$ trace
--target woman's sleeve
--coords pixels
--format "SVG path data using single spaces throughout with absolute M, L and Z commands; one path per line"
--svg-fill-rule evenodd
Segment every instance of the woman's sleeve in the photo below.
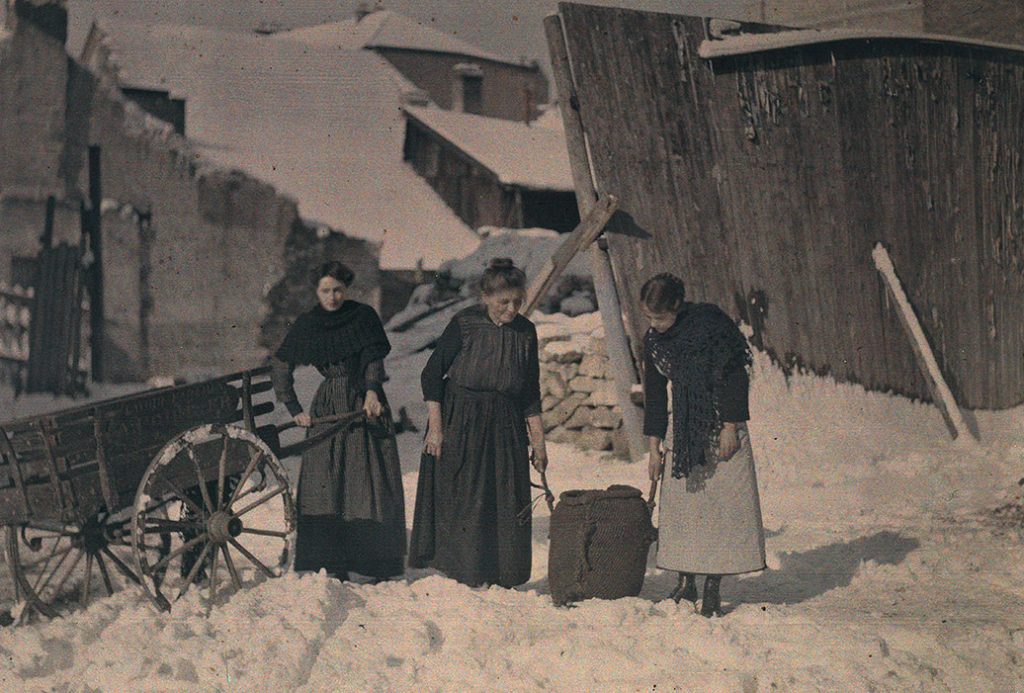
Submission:
M 435 348 L 421 374 L 421 384 L 424 400 L 442 402 L 445 388 L 445 377 L 455 358 L 461 349 L 462 343 L 462 337 L 458 319 L 456 318 L 449 323 L 436 344 Z
M 293 417 L 304 411 L 294 390 L 294 366 L 295 365 L 272 356 L 271 361 L 271 378 L 276 398 L 284 405 Z
M 664 438 L 667 430 L 668 422 L 668 397 L 667 393 L 668 379 L 658 371 L 653 362 L 649 353 L 645 349 L 644 358 L 644 423 L 643 432 L 645 436 Z
M 383 399 L 383 383 L 386 379 L 386 375 L 383 359 L 378 359 L 368 363 L 366 367 L 364 376 L 366 389 L 375 391 Z
M 742 363 L 727 370 L 721 378 L 717 381 L 715 389 L 716 400 L 722 422 L 743 422 L 749 420 L 749 377 L 745 365 Z
M 541 396 L 538 340 L 535 327 L 530 332 L 530 340 L 523 396 L 523 412 L 526 417 L 541 415 Z

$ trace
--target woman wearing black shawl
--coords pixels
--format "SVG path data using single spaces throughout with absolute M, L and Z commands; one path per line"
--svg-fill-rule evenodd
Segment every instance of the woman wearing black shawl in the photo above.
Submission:
M 404 500 L 397 446 L 392 430 L 384 424 L 389 416 L 382 384 L 385 378 L 383 360 L 391 348 L 378 315 L 371 306 L 345 299 L 354 274 L 339 261 L 322 264 L 314 278 L 318 305 L 298 317 L 272 359 L 275 394 L 300 426 L 307 427 L 307 436 L 313 436 L 333 424 L 312 424 L 312 419 L 363 409 L 367 421 L 347 428 L 303 453 L 298 492 L 298 523 L 295 570 L 325 570 L 343 580 L 349 571 L 380 579 L 404 572 L 405 540 Z M 314 397 L 309 414 L 304 412 L 294 390 L 293 370 L 298 365 L 314 365 L 324 378 Z
M 673 432 L 669 475 L 663 479 L 659 515 L 658 567 L 680 572 L 680 581 L 672 598 L 697 602 L 696 574 L 706 574 L 701 611 L 704 616 L 721 615 L 719 588 L 721 575 L 754 572 L 765 568 L 764 537 L 753 456 L 747 427 L 750 353 L 746 341 L 733 321 L 715 305 L 687 303 L 683 282 L 669 273 L 651 277 L 641 290 L 641 310 L 652 326 L 644 338 L 645 433 L 650 443 L 649 473 L 652 480 L 664 476 L 665 454 L 661 449 L 668 425 L 667 394 L 671 387 Z

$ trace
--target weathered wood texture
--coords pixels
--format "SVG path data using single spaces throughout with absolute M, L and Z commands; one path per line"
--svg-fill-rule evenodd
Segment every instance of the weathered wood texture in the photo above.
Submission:
M 62 243 L 53 248 L 44 247 L 38 257 L 38 273 L 31 313 L 26 391 L 31 392 L 51 392 L 55 394 L 77 394 L 84 385 L 80 380 L 78 368 L 80 348 L 82 288 L 81 250 L 77 247 Z
M 581 116 L 588 137 L 598 188 L 616 194 L 637 228 L 607 236 L 635 344 L 644 331 L 636 300 L 643 280 L 666 269 L 682 275 L 693 299 L 714 301 L 753 326 L 753 341 L 786 366 L 799 366 L 874 388 L 929 400 L 929 390 L 870 258 L 875 242 L 885 242 L 957 399 L 969 408 L 1005 408 L 1024 401 L 1024 101 L 1024 57 L 1020 53 L 907 40 L 850 41 L 705 61 L 696 54 L 706 35 L 703 19 L 561 3 Z

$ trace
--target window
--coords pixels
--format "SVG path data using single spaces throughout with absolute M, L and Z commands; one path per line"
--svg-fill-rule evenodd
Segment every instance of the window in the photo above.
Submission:
M 482 88 L 483 80 L 481 76 L 477 76 L 463 75 L 462 79 L 463 97 L 463 109 L 465 113 L 477 114 L 481 114 L 483 110 L 482 95 Z

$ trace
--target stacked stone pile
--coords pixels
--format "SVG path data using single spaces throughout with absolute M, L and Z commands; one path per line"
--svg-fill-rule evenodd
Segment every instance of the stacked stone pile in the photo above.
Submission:
M 539 322 L 538 329 L 543 419 L 547 438 L 550 442 L 572 444 L 587 450 L 612 450 L 621 455 L 627 455 L 626 441 L 622 429 L 622 421 L 605 347 L 603 330 L 598 313 L 591 313 L 573 319 L 565 318 Z

